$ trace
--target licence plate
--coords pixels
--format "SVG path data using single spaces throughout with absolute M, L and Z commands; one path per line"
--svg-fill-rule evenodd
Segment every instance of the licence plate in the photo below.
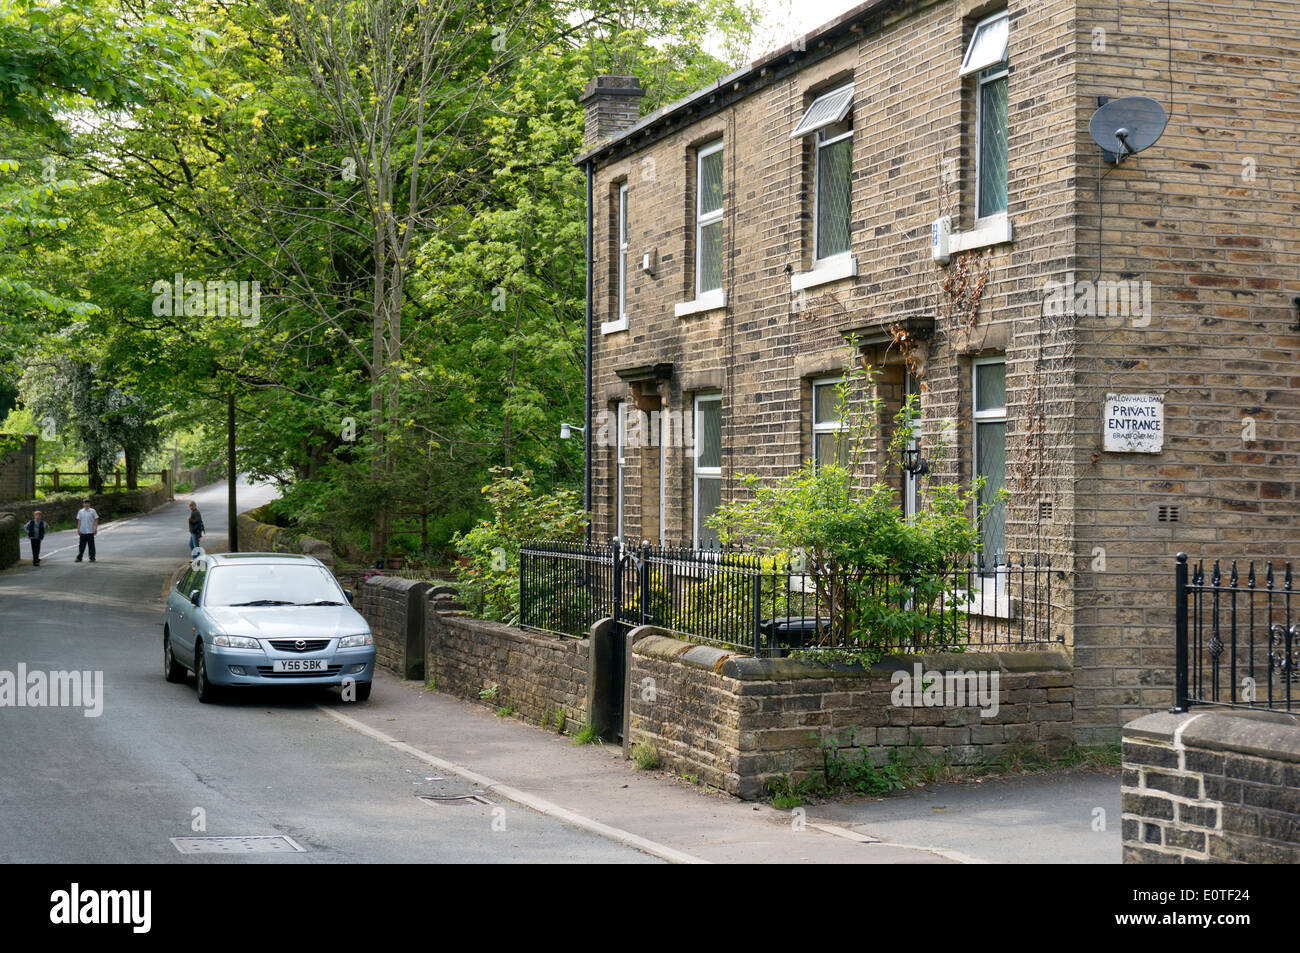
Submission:
M 274 663 L 273 671 L 277 673 L 305 673 L 316 672 L 325 673 L 327 669 L 327 659 L 276 659 Z

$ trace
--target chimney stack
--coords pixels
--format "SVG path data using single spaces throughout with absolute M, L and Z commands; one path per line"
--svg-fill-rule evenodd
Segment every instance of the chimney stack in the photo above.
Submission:
M 634 125 L 639 120 L 639 103 L 645 92 L 635 76 L 600 75 L 591 80 L 585 88 L 580 100 L 585 108 L 584 149 L 588 149 Z

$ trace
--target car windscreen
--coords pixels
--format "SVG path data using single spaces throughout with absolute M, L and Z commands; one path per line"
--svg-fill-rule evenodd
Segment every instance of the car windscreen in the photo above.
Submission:
M 298 565 L 278 563 L 252 563 L 240 565 L 218 565 L 210 570 L 203 599 L 204 606 L 297 605 L 320 603 L 343 604 L 343 595 L 331 574 L 320 566 L 306 564 Z

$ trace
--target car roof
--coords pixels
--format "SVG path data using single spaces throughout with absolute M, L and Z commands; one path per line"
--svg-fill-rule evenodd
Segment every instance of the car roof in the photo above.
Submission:
M 254 563 L 261 564 L 299 564 L 303 563 L 324 566 L 316 557 L 296 554 L 244 552 L 235 553 L 207 554 L 211 566 L 226 564 Z

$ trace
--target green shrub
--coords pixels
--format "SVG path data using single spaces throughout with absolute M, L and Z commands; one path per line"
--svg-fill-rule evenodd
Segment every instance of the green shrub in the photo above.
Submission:
M 787 604 L 810 613 L 813 605 L 829 622 L 820 642 L 847 647 L 852 659 L 869 664 L 894 647 L 911 645 L 933 647 L 961 645 L 963 634 L 958 606 L 956 569 L 968 562 L 978 549 L 977 521 L 979 484 L 963 491 L 956 483 L 929 482 L 921 509 L 910 522 L 903 514 L 896 487 L 883 477 L 867 487 L 862 486 L 861 455 L 872 443 L 874 424 L 883 411 L 883 401 L 869 394 L 871 371 L 851 374 L 840 391 L 840 416 L 849 440 L 848 459 L 842 463 L 808 464 L 772 483 L 755 474 L 741 477 L 748 497 L 722 505 L 712 522 L 723 541 L 791 555 L 815 592 L 788 595 Z M 899 466 L 900 455 L 913 436 L 916 410 L 913 396 L 894 417 L 894 429 L 888 444 L 886 469 Z M 941 456 L 941 441 L 926 450 L 933 461 Z M 803 654 L 816 660 L 818 651 Z
M 519 547 L 527 540 L 577 540 L 582 538 L 587 519 L 577 493 L 569 489 L 561 489 L 545 494 L 534 492 L 531 471 L 516 472 L 510 467 L 492 468 L 492 481 L 482 489 L 493 514 L 464 533 L 455 534 L 452 544 L 464 561 L 457 571 L 462 598 L 470 612 L 482 618 L 513 623 L 518 621 L 519 595 Z M 582 611 L 582 599 L 590 600 L 590 593 L 565 586 L 560 590 L 574 601 L 574 611 Z

